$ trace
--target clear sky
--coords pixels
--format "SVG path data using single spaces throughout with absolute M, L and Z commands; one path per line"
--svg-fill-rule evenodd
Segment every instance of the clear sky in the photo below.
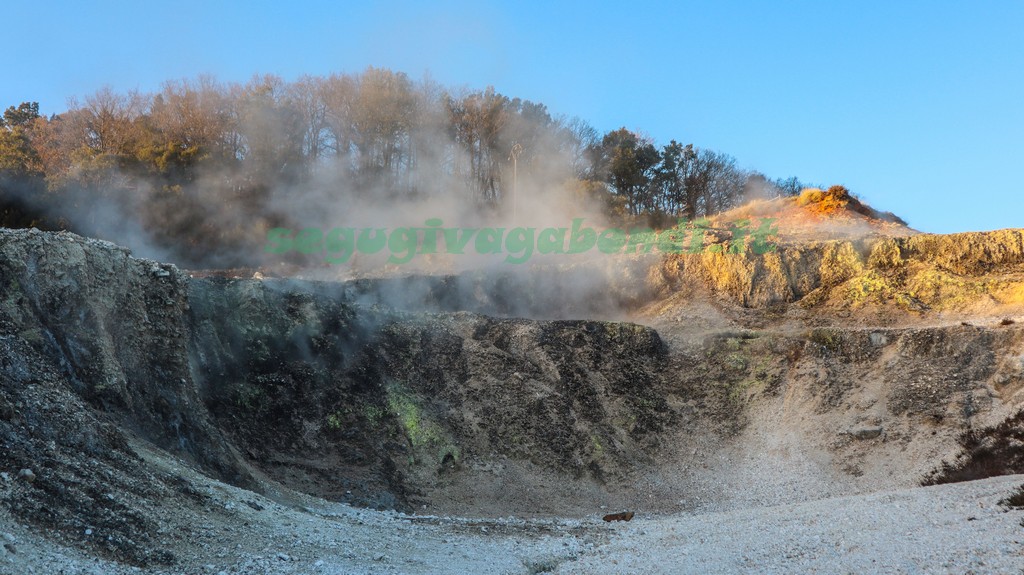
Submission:
M 299 76 L 361 71 L 368 66 L 387 67 L 418 79 L 427 74 L 447 86 L 494 87 L 501 93 L 545 103 L 553 114 L 582 117 L 603 132 L 623 126 L 649 134 L 660 145 L 672 139 L 730 153 L 741 167 L 827 185 L 841 183 L 876 208 L 895 212 L 921 231 L 948 232 L 1024 226 L 1024 0 L 966 2 L 939 1 L 780 2 L 730 1 L 635 3 L 607 6 L 594 2 L 475 1 L 471 2 L 178 2 L 6 2 L 0 14 L 7 57 L 0 69 L 0 107 L 36 100 L 45 115 L 65 110 L 67 97 L 88 95 L 106 84 L 117 90 L 157 91 L 162 81 L 209 73 L 224 81 L 247 81 L 254 73 L 273 73 L 291 81 Z

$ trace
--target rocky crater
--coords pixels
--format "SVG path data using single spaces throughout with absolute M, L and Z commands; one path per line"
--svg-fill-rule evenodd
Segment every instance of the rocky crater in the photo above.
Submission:
M 134 258 L 124 247 L 63 233 L 0 229 L 0 499 L 5 513 L 62 544 L 137 566 L 175 565 L 199 534 L 187 526 L 169 533 L 164 517 L 233 516 L 194 478 L 199 474 L 293 507 L 311 496 L 358 507 L 466 517 L 581 517 L 620 507 L 648 514 L 768 505 L 1024 471 L 1019 410 L 1024 386 L 1024 252 L 1021 231 L 784 243 L 768 254 L 689 254 L 556 269 L 539 268 L 515 276 L 468 274 L 334 282 L 292 278 L 259 279 L 194 277 L 172 265 Z

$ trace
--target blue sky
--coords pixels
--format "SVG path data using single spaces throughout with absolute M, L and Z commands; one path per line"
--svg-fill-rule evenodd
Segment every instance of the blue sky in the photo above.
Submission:
M 212 74 L 222 81 L 245 81 L 256 73 L 274 73 L 290 81 L 298 76 L 360 71 L 369 66 L 388 67 L 418 79 L 427 74 L 446 86 L 493 87 L 502 93 L 545 103 L 552 113 L 583 117 L 602 132 L 624 126 L 644 132 L 661 144 L 673 139 L 732 154 L 741 167 L 827 185 L 840 182 L 876 208 L 893 211 L 921 231 L 942 232 L 1024 227 L 1024 182 L 1024 1 L 983 2 L 654 2 L 606 7 L 594 2 L 259 2 L 11 2 L 3 8 L 1 24 L 9 57 L 0 70 L 0 106 L 38 100 L 43 114 L 64 111 L 67 97 L 88 95 L 106 84 L 117 90 L 155 91 L 164 80 Z

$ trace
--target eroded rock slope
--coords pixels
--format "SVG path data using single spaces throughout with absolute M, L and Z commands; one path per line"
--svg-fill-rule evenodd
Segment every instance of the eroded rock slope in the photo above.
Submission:
M 671 256 L 654 267 L 635 257 L 613 277 L 584 270 L 595 298 L 565 314 L 553 313 L 559 297 L 494 296 L 489 278 L 423 278 L 398 286 L 385 280 L 348 283 L 191 277 L 173 266 L 133 258 L 121 247 L 68 234 L 2 230 L 0 234 L 0 450 L 0 495 L 8 512 L 56 537 L 135 564 L 171 564 L 161 510 L 171 505 L 211 514 L 209 500 L 178 473 L 150 465 L 139 445 L 163 449 L 209 476 L 286 501 L 297 491 L 363 506 L 473 515 L 586 514 L 607 506 L 656 511 L 771 503 L 912 485 L 964 459 L 963 435 L 1009 425 L 987 452 L 1011 452 L 1024 378 L 1024 330 L 1010 319 L 1021 296 L 1020 232 L 946 239 L 921 236 L 788 246 L 764 256 L 707 254 Z M 633 315 L 634 322 L 537 318 L 578 314 Z

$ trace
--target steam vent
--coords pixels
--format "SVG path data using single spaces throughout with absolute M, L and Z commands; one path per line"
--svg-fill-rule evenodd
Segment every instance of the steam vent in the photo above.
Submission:
M 1012 506 L 1024 466 L 1024 230 L 938 235 L 917 233 L 895 216 L 874 211 L 854 198 L 807 194 L 750 203 L 712 219 L 706 240 L 719 248 L 690 253 L 622 255 L 438 273 L 397 271 L 355 278 L 332 277 L 330 268 L 199 272 L 133 256 L 125 247 L 65 232 L 0 230 L 0 573 L 226 573 L 599 573 L 810 572 L 842 559 L 845 571 L 871 573 L 877 558 L 899 556 L 910 572 L 986 572 L 986 564 L 1021 565 L 1024 514 Z M 772 218 L 771 250 L 738 250 L 729 223 Z

